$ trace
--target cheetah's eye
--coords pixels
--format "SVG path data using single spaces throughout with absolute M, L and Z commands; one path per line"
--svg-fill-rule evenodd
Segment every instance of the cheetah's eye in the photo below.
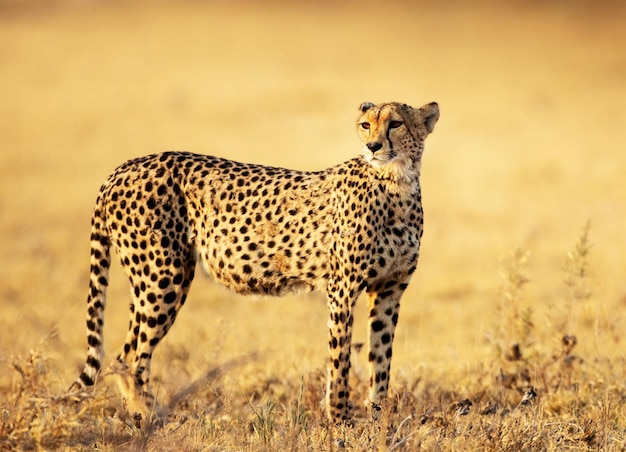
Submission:
M 390 121 L 389 126 L 390 129 L 394 129 L 399 127 L 403 124 L 401 121 L 393 120 L 394 121 Z
M 363 122 L 359 124 L 361 128 L 366 130 L 370 129 L 370 123 L 366 122 Z

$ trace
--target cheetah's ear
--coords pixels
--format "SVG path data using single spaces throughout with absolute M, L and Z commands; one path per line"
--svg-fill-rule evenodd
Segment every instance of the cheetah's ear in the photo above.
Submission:
M 419 112 L 420 120 L 423 124 L 427 132 L 428 133 L 432 133 L 433 129 L 439 118 L 439 107 L 436 102 L 432 102 L 419 108 Z
M 375 106 L 375 104 L 371 102 L 364 102 L 359 106 L 359 110 L 363 113 Z

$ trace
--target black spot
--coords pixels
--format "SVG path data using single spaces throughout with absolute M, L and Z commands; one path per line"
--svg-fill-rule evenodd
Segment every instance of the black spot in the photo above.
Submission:
M 172 291 L 173 292 L 168 292 L 163 298 L 165 303 L 170 304 L 174 302 L 175 302 L 176 298 L 177 298 L 176 293 Z
M 94 383 L 93 379 L 83 372 L 83 373 L 80 374 L 80 379 L 83 383 L 84 385 L 88 386 L 92 386 Z M 91 367 L 96 367 L 94 368 L 99 369 L 99 364 L 98 362 L 98 367 L 93 366 Z
M 372 331 L 377 332 L 381 331 L 385 326 L 384 322 L 380 321 L 382 320 L 377 320 L 373 322 L 372 321 L 371 329 L 372 327 Z

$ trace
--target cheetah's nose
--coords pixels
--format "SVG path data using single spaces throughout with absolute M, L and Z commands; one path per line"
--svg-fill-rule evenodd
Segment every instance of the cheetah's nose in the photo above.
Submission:
M 373 152 L 375 152 L 379 150 L 382 146 L 383 145 L 379 142 L 368 142 L 366 145 L 369 150 Z

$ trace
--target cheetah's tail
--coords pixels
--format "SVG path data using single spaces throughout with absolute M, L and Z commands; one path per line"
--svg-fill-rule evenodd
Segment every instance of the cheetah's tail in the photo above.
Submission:
M 87 299 L 87 315 L 86 319 L 88 348 L 86 363 L 79 377 L 71 386 L 70 390 L 83 390 L 93 385 L 102 366 L 102 361 L 104 357 L 103 336 L 104 318 L 110 261 L 110 247 L 111 243 L 105 225 L 104 186 L 97 200 L 92 219 L 90 258 L 90 274 L 89 291 Z

